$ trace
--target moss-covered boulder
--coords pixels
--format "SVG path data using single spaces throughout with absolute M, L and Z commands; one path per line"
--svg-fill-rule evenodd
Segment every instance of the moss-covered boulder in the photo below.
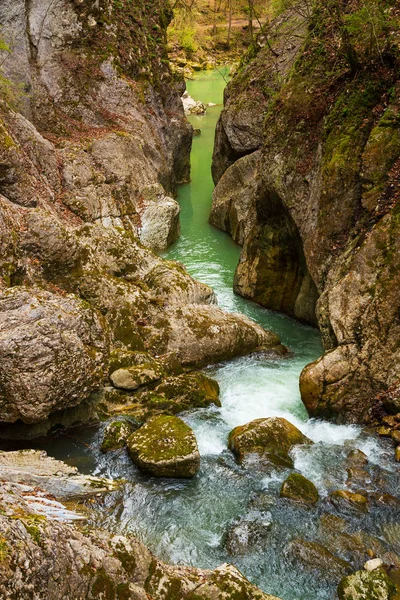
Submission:
M 174 415 L 181 412 L 197 408 L 205 408 L 211 405 L 220 406 L 218 383 L 201 372 L 195 372 L 164 378 L 160 381 L 156 381 L 148 384 L 145 389 L 130 390 L 119 390 L 113 387 L 108 388 L 103 391 L 103 401 L 101 405 L 105 418 L 113 415 L 122 414 L 142 423 L 151 417 L 160 414 Z
M 282 485 L 280 492 L 280 496 L 292 500 L 312 505 L 317 503 L 319 499 L 319 494 L 317 489 L 314 484 L 302 475 L 298 473 L 291 473 Z
M 396 587 L 385 572 L 380 569 L 369 572 L 365 570 L 354 573 L 344 578 L 340 583 L 338 589 L 338 594 L 339 600 L 390 600 L 396 596 Z
M 101 447 L 101 451 L 105 452 L 119 449 L 124 447 L 128 438 L 134 431 L 138 427 L 126 420 L 120 420 L 118 421 L 114 421 L 107 425 L 104 431 L 103 441 Z
M 170 410 L 174 413 L 193 408 L 204 408 L 212 404 L 217 406 L 221 406 L 219 395 L 219 386 L 217 382 L 199 371 L 165 379 L 154 389 L 154 393 L 165 398 L 169 402 Z M 141 398 L 142 402 L 147 402 L 145 393 Z
M 301 444 L 312 444 L 312 441 L 307 438 L 302 432 L 284 418 L 276 417 L 262 419 L 258 419 L 250 422 L 245 425 L 236 427 L 229 435 L 229 448 L 237 457 L 240 463 L 249 455 L 254 454 L 260 455 L 264 459 L 266 458 L 277 465 L 290 466 L 291 458 L 287 455 L 293 446 Z
M 193 477 L 200 468 L 200 457 L 195 436 L 191 428 L 179 418 L 174 416 L 160 415 L 150 419 L 137 431 L 128 438 L 127 443 L 129 454 L 135 464 L 142 470 L 156 476 L 187 478 Z

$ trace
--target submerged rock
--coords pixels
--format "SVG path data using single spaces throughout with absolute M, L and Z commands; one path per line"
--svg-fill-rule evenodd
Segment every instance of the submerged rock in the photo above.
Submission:
M 344 578 L 340 583 L 338 589 L 338 594 L 339 600 L 390 600 L 396 596 L 396 587 L 385 572 L 381 569 L 370 572 L 365 570 L 359 571 Z
M 282 485 L 280 492 L 280 496 L 292 500 L 312 505 L 317 503 L 319 499 L 319 494 L 317 489 L 314 484 L 302 475 L 297 473 L 291 473 Z
M 360 493 L 356 493 L 346 490 L 336 490 L 329 495 L 329 500 L 338 511 L 346 513 L 349 512 L 361 512 L 365 513 L 368 512 L 368 497 L 365 495 Z
M 229 433 L 229 448 L 237 457 L 241 463 L 249 454 L 257 454 L 263 457 L 267 457 L 273 463 L 279 465 L 288 465 L 289 452 L 293 446 L 301 444 L 312 444 L 312 441 L 307 438 L 302 432 L 284 418 L 272 417 L 273 418 L 260 419 L 250 422 L 245 425 L 237 427 Z
M 128 438 L 127 445 L 130 456 L 135 464 L 142 470 L 155 476 L 187 478 L 193 477 L 198 471 L 200 467 L 200 457 L 195 436 L 191 428 L 178 417 L 162 415 L 151 418 L 137 431 Z
M 272 524 L 268 519 L 262 521 L 249 518 L 241 519 L 231 526 L 226 535 L 225 543 L 225 547 L 229 554 L 233 556 L 237 556 L 244 555 L 250 551 L 256 546 L 265 545 L 265 544 L 271 532 Z
M 114 421 L 107 425 L 104 431 L 103 441 L 101 445 L 101 451 L 106 452 L 119 449 L 124 447 L 128 438 L 138 427 L 126 420 Z
M 331 580 L 337 580 L 345 574 L 350 572 L 351 568 L 350 564 L 332 553 L 326 548 L 319 543 L 307 541 L 300 539 L 295 539 L 286 547 L 285 552 L 290 556 L 301 563 L 310 570 L 316 570 L 320 572 L 322 576 Z

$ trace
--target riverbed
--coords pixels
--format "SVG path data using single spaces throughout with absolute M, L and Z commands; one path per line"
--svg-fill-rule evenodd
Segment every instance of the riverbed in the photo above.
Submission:
M 121 533 L 134 532 L 161 558 L 170 562 L 213 568 L 224 562 L 232 562 L 254 583 L 285 600 L 329 600 L 334 598 L 337 582 L 330 572 L 315 571 L 299 562 L 291 551 L 291 541 L 298 539 L 324 542 L 320 521 L 327 514 L 339 514 L 326 498 L 333 490 L 346 489 L 350 451 L 360 448 L 368 458 L 368 490 L 395 494 L 399 484 L 398 466 L 394 463 L 392 445 L 366 433 L 356 426 L 340 426 L 309 419 L 300 399 L 298 381 L 302 368 L 322 354 L 321 340 L 317 330 L 234 295 L 232 289 L 234 271 L 239 258 L 240 249 L 229 236 L 208 224 L 213 186 L 210 169 L 215 127 L 221 109 L 225 80 L 219 71 L 198 74 L 187 86 L 191 96 L 206 103 L 214 103 L 204 116 L 190 116 L 193 127 L 201 129 L 201 135 L 194 138 L 192 154 L 192 182 L 180 187 L 178 200 L 181 206 L 181 238 L 164 256 L 181 261 L 193 276 L 213 287 L 220 306 L 227 310 L 245 313 L 266 328 L 276 332 L 291 351 L 287 358 L 277 360 L 258 355 L 244 357 L 206 370 L 220 383 L 222 407 L 198 410 L 182 416 L 195 431 L 202 459 L 200 473 L 192 480 L 157 479 L 143 475 L 132 463 L 124 450 L 102 455 L 99 450 L 103 428 L 78 432 L 49 441 L 46 448 L 50 454 L 76 464 L 84 471 L 113 478 L 122 477 L 128 480 L 121 493 L 111 495 L 94 511 L 91 524 Z M 296 469 L 316 484 L 322 499 L 316 508 L 309 509 L 279 498 L 280 486 L 291 470 L 262 473 L 255 464 L 254 469 L 240 467 L 227 448 L 227 435 L 232 428 L 257 418 L 281 415 L 300 428 L 316 444 L 298 449 L 292 455 Z M 344 517 L 350 531 L 366 531 L 377 538 L 387 551 L 400 552 L 399 512 L 397 507 L 373 505 L 368 513 L 352 511 Z

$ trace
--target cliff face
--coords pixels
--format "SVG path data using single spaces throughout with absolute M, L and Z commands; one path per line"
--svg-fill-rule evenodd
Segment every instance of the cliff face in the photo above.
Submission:
M 317 2 L 313 8 L 306 2 L 297 3 L 263 32 L 258 53 L 230 84 L 217 132 L 213 170 L 216 183 L 211 222 L 231 233 L 244 246 L 235 279 L 235 291 L 268 307 L 319 325 L 327 354 L 303 371 L 300 383 L 303 400 L 311 415 L 359 422 L 376 402 L 375 395 L 395 384 L 400 375 L 399 350 L 400 331 L 399 250 L 395 240 L 399 234 L 400 106 L 398 8 L 394 2 L 367 3 L 363 9 L 357 2 Z
M 165 31 L 169 16 L 166 3 L 154 0 L 145 5 L 104 0 L 95 3 L 83 0 L 21 1 L 1 2 L 0 19 L 2 34 L 12 50 L 4 59 L 4 74 L 17 86 L 18 101 L 12 109 L 3 99 L 0 111 L 0 422 L 37 423 L 56 413 L 54 424 L 64 417 L 63 410 L 114 393 L 108 376 L 114 365 L 135 366 L 159 360 L 158 369 L 164 376 L 224 359 L 260 347 L 279 347 L 278 340 L 246 318 L 226 314 L 216 306 L 212 289 L 192 280 L 181 265 L 160 259 L 142 244 L 160 250 L 175 240 L 179 232 L 179 207 L 172 197 L 178 183 L 188 179 L 192 131 L 184 116 L 177 85 L 171 78 L 164 51 Z M 123 400 L 133 402 L 128 393 Z

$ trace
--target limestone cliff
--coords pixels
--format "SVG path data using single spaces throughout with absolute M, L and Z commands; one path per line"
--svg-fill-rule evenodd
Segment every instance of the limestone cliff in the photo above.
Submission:
M 172 197 L 178 183 L 188 179 L 192 129 L 185 119 L 179 95 L 183 84 L 172 79 L 165 54 L 165 30 L 170 16 L 167 2 L 152 0 L 146 3 L 75 0 L 1 1 L 0 30 L 11 51 L 4 55 L 3 69 L 17 98 L 12 106 L 2 95 L 0 117 L 0 422 L 34 424 L 51 417 L 47 427 L 66 421 L 64 411 L 90 401 L 96 403 L 112 395 L 110 356 L 122 356 L 125 367 L 157 362 L 158 378 L 264 347 L 281 354 L 278 339 L 242 316 L 224 314 L 216 305 L 212 289 L 193 280 L 180 264 L 162 260 L 147 247 L 162 249 L 175 240 L 179 232 L 179 206 Z M 68 418 L 69 425 L 89 415 L 86 409 Z
M 235 291 L 266 306 L 319 325 L 327 354 L 303 371 L 300 383 L 303 400 L 310 414 L 345 421 L 363 420 L 372 406 L 376 408 L 376 395 L 394 385 L 400 376 L 399 344 L 400 336 L 399 310 L 400 258 L 397 241 L 399 234 L 399 177 L 400 155 L 399 9 L 394 1 L 366 2 L 331 0 L 327 2 L 293 2 L 259 35 L 257 47 L 227 89 L 224 108 L 217 130 L 212 173 L 217 184 L 210 222 L 230 232 L 243 248 L 235 279 Z

